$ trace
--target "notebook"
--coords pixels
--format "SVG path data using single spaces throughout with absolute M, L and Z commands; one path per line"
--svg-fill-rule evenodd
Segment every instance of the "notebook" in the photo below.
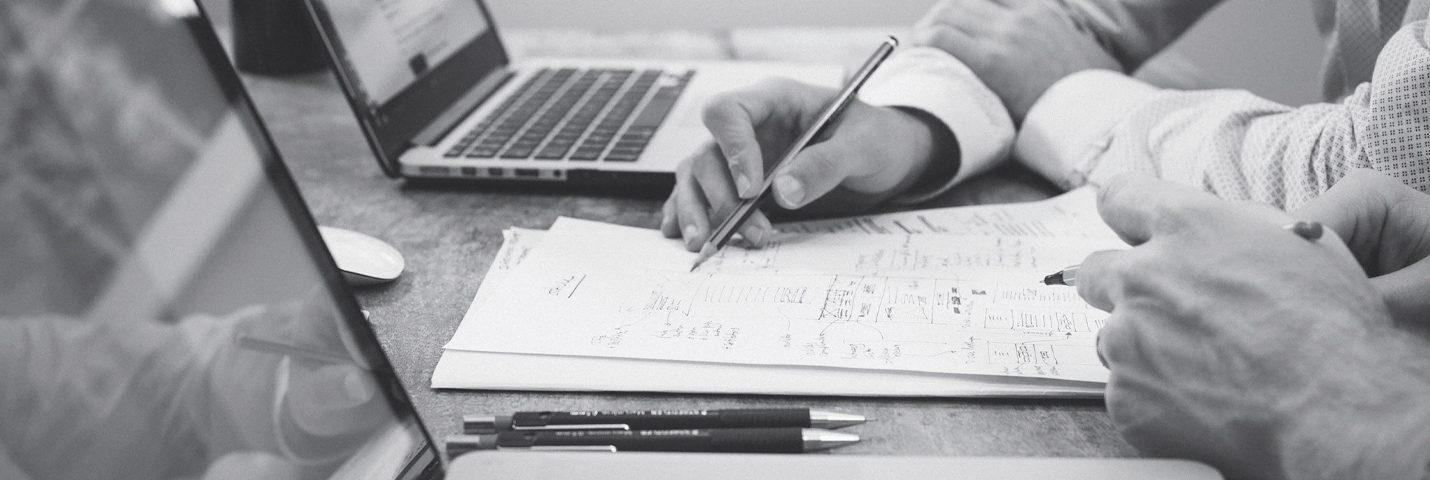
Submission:
M 393 177 L 487 181 L 534 181 L 559 182 L 574 186 L 666 188 L 673 185 L 675 166 L 710 139 L 700 119 L 702 105 L 713 95 L 773 77 L 786 77 L 818 85 L 837 86 L 840 72 L 837 66 L 754 62 L 670 62 L 553 58 L 511 63 L 488 10 L 481 0 L 374 0 L 347 1 L 306 0 L 345 93 L 384 172 Z

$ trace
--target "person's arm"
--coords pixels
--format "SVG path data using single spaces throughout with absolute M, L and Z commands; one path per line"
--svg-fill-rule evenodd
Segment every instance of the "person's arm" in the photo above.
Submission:
M 1143 0 L 1139 1 L 1121 0 L 1061 0 L 1076 24 L 1090 33 L 1104 49 L 1116 59 L 1124 73 L 1131 73 L 1178 38 L 1206 13 L 1219 4 L 1222 0 Z
M 1058 80 L 1083 70 L 1102 69 L 1120 72 L 1131 72 L 1178 37 L 1220 0 L 1063 0 L 942 0 L 915 27 L 916 42 L 947 51 L 963 62 L 997 94 L 1016 124 L 1021 124 L 1035 102 Z
M 772 195 L 780 208 L 851 214 L 882 202 L 917 203 L 937 195 L 1005 158 L 1013 140 L 1013 125 L 993 93 L 965 65 L 942 51 L 925 47 L 905 47 L 894 53 L 833 125 L 829 138 L 814 144 L 770 174 L 775 177 Z M 790 144 L 834 97 L 836 91 L 790 81 L 774 81 L 712 97 L 702 116 L 715 141 L 682 162 L 676 173 L 676 184 L 664 207 L 661 230 L 670 238 L 683 237 L 687 249 L 697 250 L 713 229 L 742 199 L 756 194 L 770 162 L 781 157 Z M 772 233 L 768 219 L 756 212 L 740 232 L 749 245 L 762 246 Z
M 0 446 L 21 467 L 37 478 L 82 478 L 108 471 L 107 478 L 163 478 L 196 476 L 217 461 L 234 454 L 249 464 L 248 478 L 284 478 L 262 472 L 306 468 L 321 471 L 356 448 L 391 415 L 370 374 L 350 364 L 320 364 L 237 346 L 236 332 L 275 338 L 309 350 L 346 352 L 322 297 L 310 297 L 306 302 L 245 308 L 224 317 L 192 315 L 175 325 L 153 322 L 113 323 L 52 317 L 17 320 L 0 319 L 0 418 Z M 282 409 L 273 410 L 281 395 Z
M 1394 137 L 1409 137 L 1430 128 L 1430 115 L 1406 115 L 1402 118 L 1378 118 L 1373 106 L 1400 103 L 1408 89 L 1422 82 L 1414 77 L 1430 64 L 1430 51 L 1424 43 L 1424 20 L 1402 27 L 1381 52 L 1374 78 L 1340 103 L 1311 105 L 1293 108 L 1265 100 L 1243 91 L 1221 90 L 1197 91 L 1159 90 L 1124 75 L 1107 71 L 1085 71 L 1060 80 L 1041 97 L 1030 112 L 1014 146 L 1014 155 L 1055 183 L 1070 188 L 1090 181 L 1095 183 L 1127 171 L 1141 171 L 1184 184 L 1197 186 L 1227 199 L 1252 199 L 1292 210 L 1322 192 L 1354 168 L 1383 168 L 1392 168 L 1394 152 L 1380 144 Z
M 1140 175 L 1125 175 L 1102 188 L 1097 206 L 1104 221 L 1135 248 L 1094 253 L 1081 264 L 1076 289 L 1091 305 L 1112 312 L 1098 336 L 1098 353 L 1110 370 L 1105 399 L 1112 420 L 1129 443 L 1149 456 L 1186 458 L 1207 462 L 1232 479 L 1425 479 L 1430 471 L 1430 343 L 1395 325 L 1380 292 L 1332 228 L 1316 239 L 1306 239 L 1282 227 L 1295 217 L 1265 205 L 1226 202 L 1192 188 Z M 1358 202 L 1377 195 L 1378 184 L 1347 183 L 1332 201 Z M 1418 291 L 1430 290 L 1430 277 L 1420 276 Z M 1430 198 L 1422 195 L 1414 201 L 1430 208 Z

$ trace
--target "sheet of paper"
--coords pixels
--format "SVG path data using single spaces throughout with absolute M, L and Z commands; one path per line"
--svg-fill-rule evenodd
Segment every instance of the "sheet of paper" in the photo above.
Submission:
M 498 251 L 473 300 L 468 313 L 484 303 L 496 286 L 502 283 L 510 271 L 520 264 L 539 243 L 546 233 L 545 231 L 512 227 L 503 231 L 503 243 Z
M 737 393 L 795 395 L 985 397 L 1036 397 L 1099 398 L 1104 390 L 1101 384 L 1029 378 L 787 366 L 731 364 L 483 352 L 445 349 L 431 376 L 431 388 L 443 389 L 533 390 L 544 391 L 632 391 L 722 394 Z M 475 310 L 540 241 L 545 231 L 513 228 L 503 232 L 505 240 L 473 301 L 471 309 Z
M 1082 303 L 1072 289 L 1039 285 L 1040 276 L 1078 261 L 1090 251 L 1121 246 L 1102 239 L 1075 236 L 1011 238 L 1007 236 L 788 234 L 761 251 L 727 249 L 693 274 L 682 270 L 694 256 L 654 231 L 562 218 L 484 305 L 471 311 L 447 348 L 475 351 L 917 371 L 935 373 L 987 374 L 1104 381 L 1106 373 L 1096 360 L 1092 339 L 1106 315 Z
M 776 225 L 777 231 L 795 233 L 921 234 L 977 236 L 1067 238 L 1116 238 L 1115 234 L 1103 224 L 1095 208 L 1095 191 L 1084 187 L 1045 201 L 1011 204 L 984 205 L 921 210 L 862 216 L 788 223 Z
M 1104 384 L 1035 378 L 790 366 L 705 363 L 602 357 L 578 357 L 466 351 L 446 349 L 431 376 L 431 387 L 438 389 L 520 390 L 527 391 L 626 391 L 680 393 L 893 397 L 924 396 L 928 397 L 1043 398 L 1101 398 Z

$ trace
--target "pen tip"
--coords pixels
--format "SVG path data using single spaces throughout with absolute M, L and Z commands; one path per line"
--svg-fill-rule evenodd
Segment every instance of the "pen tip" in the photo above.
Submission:
M 1065 285 L 1063 277 L 1064 273 L 1060 271 L 1046 276 L 1045 277 L 1042 282 L 1045 285 Z

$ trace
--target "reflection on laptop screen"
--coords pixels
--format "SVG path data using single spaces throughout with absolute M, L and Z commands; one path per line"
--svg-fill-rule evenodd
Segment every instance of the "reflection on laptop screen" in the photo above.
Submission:
M 337 33 L 346 47 L 346 60 L 357 76 L 358 88 L 363 91 L 373 107 L 383 104 L 486 31 L 488 27 L 483 13 L 474 0 L 352 0 L 325 2 Z
M 352 303 L 322 252 L 294 189 L 254 120 L 212 34 L 191 0 L 5 0 L 0 11 L 0 353 L 0 479 L 93 478 L 252 478 L 257 479 L 410 478 L 432 458 L 426 436 Z

